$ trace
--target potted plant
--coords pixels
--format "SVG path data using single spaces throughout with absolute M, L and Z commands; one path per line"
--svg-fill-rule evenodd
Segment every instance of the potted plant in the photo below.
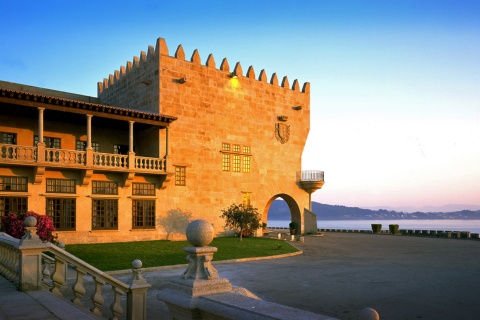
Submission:
M 290 234 L 293 235 L 295 235 L 297 233 L 298 225 L 296 222 L 293 221 L 289 223 Z
M 397 224 L 389 224 L 389 230 L 391 234 L 398 234 L 399 229 L 399 225 Z
M 381 233 L 382 225 L 383 224 L 371 224 L 373 234 L 374 233 Z

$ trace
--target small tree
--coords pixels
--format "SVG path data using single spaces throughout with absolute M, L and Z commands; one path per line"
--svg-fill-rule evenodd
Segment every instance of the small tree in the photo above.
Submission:
M 240 234 L 240 241 L 242 241 L 242 235 L 244 231 L 252 231 L 260 228 L 261 224 L 261 218 L 256 208 L 255 208 L 250 205 L 236 204 L 232 204 L 231 206 L 225 209 L 222 209 L 222 213 L 221 218 L 225 219 L 225 226 L 234 229 L 239 230 Z

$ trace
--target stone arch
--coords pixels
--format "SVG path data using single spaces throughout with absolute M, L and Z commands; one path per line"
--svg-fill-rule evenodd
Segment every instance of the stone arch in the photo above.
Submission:
M 265 207 L 263 211 L 262 222 L 267 223 L 269 209 L 272 203 L 278 198 L 282 198 L 287 204 L 290 210 L 291 217 L 291 221 L 293 221 L 297 223 L 299 227 L 297 230 L 297 233 L 301 233 L 303 231 L 303 227 L 302 215 L 299 207 L 297 203 L 294 198 L 287 194 L 277 194 L 270 198 Z

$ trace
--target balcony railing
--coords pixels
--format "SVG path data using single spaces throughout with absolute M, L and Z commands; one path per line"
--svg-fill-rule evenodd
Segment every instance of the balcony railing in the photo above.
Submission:
M 54 163 L 71 166 L 72 165 L 77 165 L 84 166 L 86 163 L 86 155 L 85 151 L 80 151 L 60 149 L 46 148 L 45 151 L 45 161 L 49 163 Z
M 160 171 L 166 171 L 166 159 L 149 157 L 135 156 L 132 162 L 130 162 L 130 156 L 126 155 L 94 152 L 92 158 L 88 159 L 86 151 L 81 151 L 50 148 L 44 148 L 45 154 L 43 161 L 38 158 L 39 147 L 4 144 L 0 144 L 0 163 L 45 166 L 67 166 L 70 168 L 90 168 L 102 170 L 133 170 L 157 172 Z
M 319 182 L 324 181 L 324 171 L 311 170 L 307 170 L 305 171 L 297 172 L 297 180 L 300 181 L 310 181 Z
M 165 159 L 153 158 L 136 156 L 135 159 L 135 168 L 137 169 L 152 170 L 164 170 L 165 163 Z
M 95 166 L 105 167 L 124 168 L 128 168 L 128 156 L 126 155 L 115 154 L 103 153 L 94 153 L 94 158 L 93 162 Z
M 6 144 L 0 144 L 0 161 L 4 162 L 5 161 L 11 161 L 32 162 L 36 162 L 36 152 L 37 148 L 28 146 L 22 146 Z

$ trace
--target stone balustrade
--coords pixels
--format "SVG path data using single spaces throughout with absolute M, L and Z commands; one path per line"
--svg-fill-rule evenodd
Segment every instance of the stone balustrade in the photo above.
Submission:
M 84 166 L 86 162 L 85 159 L 85 151 L 80 151 L 63 149 L 49 148 L 45 148 L 45 162 L 53 164 L 67 165 L 70 166 L 75 165 L 79 165 Z
M 38 153 L 38 147 L 6 144 L 0 144 L 0 163 L 7 162 L 10 164 L 15 163 L 26 165 L 43 165 L 55 167 L 58 166 L 83 169 L 87 167 L 100 168 L 103 170 L 123 170 L 132 169 L 144 171 L 167 171 L 166 159 L 162 158 L 146 157 L 134 155 L 125 155 L 108 153 L 92 152 L 88 158 L 88 153 L 84 151 L 50 148 L 44 148 L 44 157 L 39 160 Z M 130 157 L 133 157 L 133 162 L 130 164 Z
M 93 164 L 96 166 L 102 167 L 106 167 L 127 168 L 128 166 L 128 157 L 129 156 L 125 155 L 106 153 L 101 153 L 95 152 L 94 155 L 94 159 Z
M 13 283 L 17 286 L 19 285 L 20 275 L 19 277 L 20 256 L 20 252 L 18 248 L 20 240 L 12 237 L 4 233 L 0 233 L 0 273 L 7 279 Z
M 126 309 L 125 315 L 127 319 L 146 319 L 146 297 L 147 291 L 150 286 L 142 276 L 141 261 L 135 260 L 132 264 L 132 279 L 130 284 L 124 283 L 78 258 L 64 250 L 62 245 L 57 246 L 51 243 L 43 243 L 36 234 L 36 219 L 32 216 L 25 218 L 26 232 L 22 239 L 16 239 L 9 236 L 4 233 L 0 233 L 0 274 L 12 282 L 22 291 L 40 290 L 45 287 L 58 297 L 65 297 L 64 291 L 68 290 L 67 281 L 67 271 L 71 270 L 76 273 L 76 278 L 71 288 L 72 302 L 81 307 L 87 307 L 84 302 L 87 291 L 84 285 L 84 276 L 92 277 L 94 284 L 94 291 L 90 297 L 91 312 L 98 316 L 104 316 L 101 311 L 106 299 L 101 290 L 105 287 L 111 287 L 113 299 L 110 305 L 110 314 L 106 316 L 111 319 L 120 319 Z M 121 299 L 126 295 L 126 302 Z
M 36 156 L 36 152 L 37 148 L 30 146 L 22 146 L 7 144 L 0 144 L 0 161 L 4 160 L 5 161 L 10 161 L 17 162 L 15 161 L 26 162 L 35 162 L 37 157 Z
M 166 170 L 166 168 L 165 159 L 155 158 L 144 157 L 136 156 L 135 159 L 135 167 L 136 169 L 149 170 Z

